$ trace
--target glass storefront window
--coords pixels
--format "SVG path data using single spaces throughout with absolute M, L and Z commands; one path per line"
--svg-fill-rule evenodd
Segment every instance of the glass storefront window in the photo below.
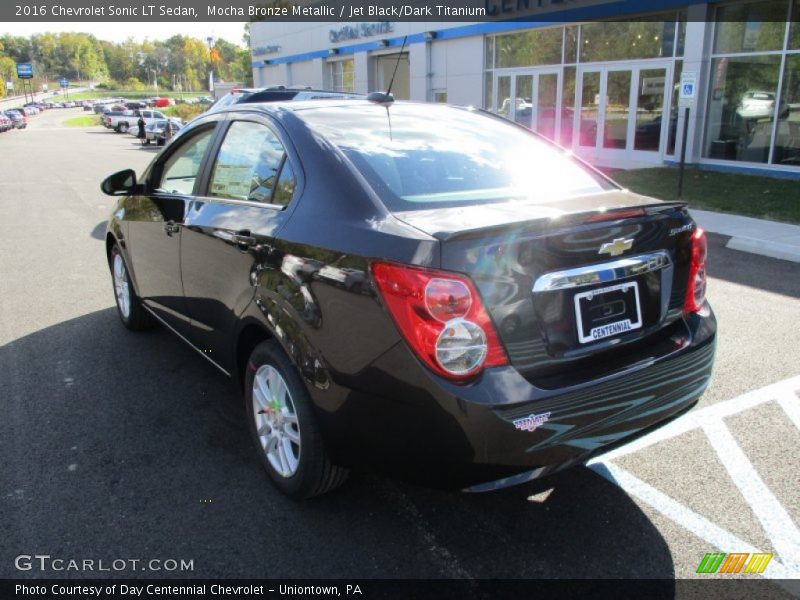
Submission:
M 564 62 L 568 64 L 577 62 L 577 58 L 579 31 L 579 26 L 570 26 L 566 28 L 565 33 Z
M 767 163 L 772 139 L 772 120 L 774 116 L 781 57 L 777 56 L 716 57 L 712 62 L 711 77 L 706 124 L 706 131 L 703 156 L 707 158 L 733 160 L 762 163 Z
M 795 0 L 790 24 L 789 49 L 800 50 L 800 0 Z
M 563 71 L 562 107 L 561 114 L 561 121 L 560 144 L 565 147 L 571 148 L 573 139 L 574 115 L 576 80 L 576 67 L 565 67 Z
M 800 166 L 800 54 L 787 55 L 783 81 L 783 89 L 778 114 L 778 120 L 775 137 L 775 145 L 772 160 L 773 164 L 784 166 Z
M 511 76 L 499 76 L 497 79 L 497 102 L 496 113 L 505 118 L 510 118 L 512 114 L 511 109 Z
M 607 82 L 606 107 L 604 120 L 605 124 L 605 131 L 603 142 L 604 148 L 625 149 L 627 144 L 628 130 L 628 124 L 630 109 L 631 70 L 613 71 L 608 73 Z
M 538 76 L 537 97 L 536 112 L 537 116 L 536 131 L 548 138 L 555 141 L 556 139 L 556 119 L 558 84 L 558 73 L 543 73 Z
M 666 69 L 642 69 L 639 74 L 637 109 L 635 114 L 636 122 L 634 145 L 634 150 L 659 151 L 663 121 L 663 115 L 666 79 Z
M 550 64 L 560 64 L 562 60 L 563 27 L 549 29 L 540 29 L 498 36 L 495 39 L 496 67 L 501 68 L 531 66 Z
M 597 140 L 597 127 L 600 93 L 600 73 L 596 71 L 583 73 L 580 115 L 579 144 L 585 147 L 592 147 L 596 146 Z
M 677 128 L 679 113 L 679 90 L 680 78 L 683 67 L 683 61 L 679 60 L 674 63 L 671 90 L 672 90 L 671 113 L 668 132 L 666 155 L 674 155 L 677 135 Z
M 492 110 L 493 106 L 493 86 L 494 78 L 492 72 L 486 72 L 484 76 L 484 109 L 488 110 Z
M 515 91 L 514 116 L 515 122 L 525 127 L 532 128 L 532 113 L 533 79 L 533 75 L 517 75 L 515 79 L 516 80 Z
M 680 11 L 678 18 L 678 29 L 675 56 L 680 57 L 684 55 L 686 28 L 686 22 L 687 16 L 686 12 Z
M 494 59 L 495 37 L 486 37 L 485 39 L 484 64 L 486 69 L 490 69 L 494 68 Z
M 341 60 L 329 63 L 331 83 L 332 89 L 339 92 L 355 92 L 354 62 L 351 58 L 347 60 Z
M 580 62 L 588 62 L 642 59 L 664 57 L 672 57 L 674 51 L 675 19 L 668 21 L 640 21 L 600 22 L 589 23 L 581 26 Z
M 783 46 L 788 6 L 788 0 L 761 0 L 753 3 L 731 5 L 718 8 L 716 20 L 716 33 L 714 43 L 714 53 L 738 53 L 782 50 Z

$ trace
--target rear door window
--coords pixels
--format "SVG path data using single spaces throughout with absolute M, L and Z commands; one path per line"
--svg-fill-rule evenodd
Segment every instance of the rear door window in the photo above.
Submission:
M 265 125 L 250 121 L 234 121 L 229 128 L 214 164 L 209 182 L 208 194 L 213 197 L 273 204 L 288 204 L 294 191 L 294 176 L 286 157 L 286 152 L 280 140 L 273 130 Z

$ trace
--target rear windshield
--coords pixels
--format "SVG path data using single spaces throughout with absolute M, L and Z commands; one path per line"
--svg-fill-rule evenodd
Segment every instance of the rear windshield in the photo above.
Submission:
M 314 129 L 341 149 L 392 211 L 432 209 L 447 206 L 503 202 L 556 202 L 562 199 L 614 189 L 613 184 L 584 167 L 564 152 L 516 125 L 477 112 L 436 105 L 409 105 L 397 104 L 390 107 L 371 105 L 365 107 L 335 106 L 298 111 L 298 115 Z

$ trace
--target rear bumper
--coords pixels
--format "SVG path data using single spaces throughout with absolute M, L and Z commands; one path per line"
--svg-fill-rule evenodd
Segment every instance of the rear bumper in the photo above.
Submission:
M 420 366 L 403 344 L 394 347 L 357 378 L 344 378 L 325 392 L 313 392 L 324 434 L 337 459 L 348 464 L 364 462 L 389 468 L 392 472 L 430 485 L 485 490 L 517 484 L 577 464 L 657 428 L 694 406 L 710 381 L 715 353 L 716 323 L 710 308 L 706 316 L 694 315 L 686 319 L 687 340 L 662 356 L 646 357 L 620 371 L 595 380 L 556 390 L 544 390 L 526 380 L 512 367 L 488 369 L 478 381 L 466 386 L 456 386 L 436 377 Z M 338 398 L 334 405 L 326 404 L 332 394 Z

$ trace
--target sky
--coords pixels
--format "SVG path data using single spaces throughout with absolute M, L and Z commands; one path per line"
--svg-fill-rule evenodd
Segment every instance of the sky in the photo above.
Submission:
M 0 23 L 0 35 L 7 33 L 18 36 L 27 36 L 38 33 L 81 32 L 92 34 L 99 39 L 117 42 L 123 41 L 131 36 L 137 41 L 142 41 L 145 37 L 151 40 L 161 40 L 166 39 L 177 33 L 205 40 L 210 35 L 238 45 L 243 46 L 242 36 L 244 32 L 244 22 L 92 22 L 44 22 Z

